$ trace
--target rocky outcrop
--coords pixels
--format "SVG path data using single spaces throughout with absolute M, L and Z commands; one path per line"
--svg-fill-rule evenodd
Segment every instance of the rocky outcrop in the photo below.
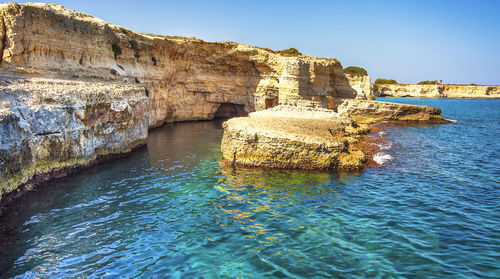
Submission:
M 84 82 L 50 79 L 32 79 L 8 78 L 2 77 L 0 81 L 0 189 L 2 196 L 13 191 L 19 186 L 27 182 L 47 179 L 52 176 L 46 174 L 57 172 L 60 177 L 67 169 L 90 164 L 102 156 L 125 153 L 144 143 L 147 137 L 148 125 L 148 101 L 143 88 L 131 85 L 119 85 L 106 83 Z
M 374 123 L 384 121 L 423 122 L 442 123 L 446 123 L 450 122 L 441 116 L 441 110 L 438 108 L 425 106 L 404 104 L 365 100 L 345 100 L 338 108 L 338 113 L 349 115 L 358 122 L 365 123 Z
M 486 85 L 429 85 L 407 84 L 373 84 L 371 94 L 375 97 L 403 97 L 426 98 L 500 98 L 500 86 Z
M 247 117 L 233 118 L 223 123 L 224 132 L 221 149 L 226 162 L 234 166 L 249 166 L 275 168 L 327 169 L 348 170 L 359 170 L 367 160 L 364 153 L 355 146 L 363 129 L 358 127 L 354 121 L 347 116 L 342 116 L 330 110 L 313 109 L 287 106 L 280 106 L 275 108 L 252 113 Z

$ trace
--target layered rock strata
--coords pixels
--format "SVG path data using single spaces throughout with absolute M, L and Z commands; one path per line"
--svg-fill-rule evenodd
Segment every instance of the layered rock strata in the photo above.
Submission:
M 374 97 L 379 97 L 383 96 L 388 97 L 404 97 L 427 98 L 500 98 L 500 86 L 490 85 L 429 85 L 407 84 L 373 84 L 371 94 Z
M 266 49 L 230 42 L 208 42 L 193 38 L 175 37 L 136 33 L 122 27 L 113 25 L 91 16 L 69 10 L 57 5 L 37 4 L 22 5 L 10 3 L 0 5 L 2 21 L 1 38 L 2 62 L 0 70 L 26 75 L 105 80 L 123 83 L 141 83 L 148 89 L 150 102 L 150 127 L 156 127 L 165 122 L 191 120 L 212 119 L 223 104 L 239 105 L 245 113 L 282 104 L 294 104 L 335 108 L 343 98 L 355 98 L 356 92 L 351 89 L 338 60 L 304 56 L 286 57 Z
M 45 174 L 88 164 L 103 156 L 125 153 L 144 143 L 147 137 L 148 125 L 148 99 L 145 95 L 144 88 L 132 85 L 119 85 L 106 83 L 84 82 L 50 79 L 20 79 L 2 77 L 0 82 L 0 190 L 3 195 L 14 191 L 18 186 Z
M 227 163 L 236 166 L 245 166 L 275 168 L 327 169 L 348 170 L 357 170 L 362 168 L 367 159 L 362 151 L 354 146 L 359 140 L 359 136 L 364 130 L 358 126 L 350 117 L 340 115 L 330 110 L 313 109 L 287 106 L 280 106 L 270 109 L 252 113 L 247 117 L 239 117 L 230 119 L 223 124 L 224 132 L 221 147 L 222 153 Z

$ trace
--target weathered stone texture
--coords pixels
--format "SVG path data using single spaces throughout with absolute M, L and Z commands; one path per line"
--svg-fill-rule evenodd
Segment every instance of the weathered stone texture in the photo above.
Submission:
M 100 156 L 124 153 L 144 143 L 147 137 L 148 125 L 148 101 L 143 88 L 136 86 L 129 86 L 103 83 L 70 81 L 50 79 L 10 79 L 1 78 L 0 83 L 0 194 L 5 194 L 13 191 L 20 185 L 37 176 L 66 168 L 89 164 Z

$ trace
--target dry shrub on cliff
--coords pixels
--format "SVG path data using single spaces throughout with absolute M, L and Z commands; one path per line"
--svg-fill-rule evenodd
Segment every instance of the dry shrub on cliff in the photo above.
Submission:
M 292 47 L 292 48 L 287 49 L 278 51 L 276 52 L 284 56 L 298 56 L 303 54 L 297 50 L 298 49 Z
M 375 84 L 398 84 L 396 80 L 392 79 L 388 79 L 378 78 L 375 80 Z
M 349 66 L 342 71 L 346 74 L 347 74 L 355 76 L 367 76 L 368 74 L 366 70 L 364 68 L 355 66 Z

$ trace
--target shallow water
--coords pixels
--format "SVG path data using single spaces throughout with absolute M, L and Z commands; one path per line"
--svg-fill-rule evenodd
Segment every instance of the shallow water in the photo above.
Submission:
M 454 124 L 426 125 L 387 128 L 384 136 L 392 142 L 380 155 L 385 157 L 384 165 L 355 174 L 284 170 L 226 169 L 219 166 L 221 127 L 217 122 L 181 123 L 157 129 L 150 134 L 147 146 L 128 157 L 98 166 L 74 175 L 56 180 L 25 195 L 0 221 L 4 230 L 0 235 L 0 277 L 39 278 L 87 277 L 92 278 L 152 278 L 156 277 L 179 278 L 256 278 L 277 277 L 396 278 L 400 277 L 423 278 L 500 278 L 500 100 L 404 99 L 384 99 L 388 101 L 430 105 L 442 108 L 444 117 L 458 121 Z

